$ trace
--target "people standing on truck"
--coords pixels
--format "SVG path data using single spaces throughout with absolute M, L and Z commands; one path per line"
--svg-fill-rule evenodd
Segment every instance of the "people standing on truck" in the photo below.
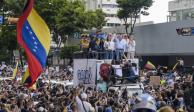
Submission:
M 131 59 L 133 59 L 135 56 L 135 51 L 136 43 L 134 39 L 134 36 L 132 35 L 130 35 L 129 40 L 129 44 L 128 42 L 129 49 L 128 47 L 129 51 L 129 55 L 128 58 Z
M 114 57 L 115 44 L 112 40 L 112 34 L 110 34 L 112 33 L 108 34 L 107 39 L 104 44 L 104 47 L 106 51 L 106 57 L 104 58 L 109 59 L 113 59 Z
M 117 34 L 117 35 L 118 36 L 114 37 L 115 47 L 116 56 L 116 60 L 118 60 L 122 59 L 122 58 L 124 55 L 124 51 L 126 47 L 126 42 L 123 38 L 121 34 Z

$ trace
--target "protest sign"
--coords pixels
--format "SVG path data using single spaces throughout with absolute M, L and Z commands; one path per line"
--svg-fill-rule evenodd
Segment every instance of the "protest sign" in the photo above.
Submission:
M 87 87 L 93 87 L 95 86 L 96 76 L 96 59 L 74 59 L 74 76 L 73 78 L 74 86 L 76 86 L 80 84 L 84 84 Z
M 156 86 L 160 85 L 160 76 L 150 76 L 150 85 Z

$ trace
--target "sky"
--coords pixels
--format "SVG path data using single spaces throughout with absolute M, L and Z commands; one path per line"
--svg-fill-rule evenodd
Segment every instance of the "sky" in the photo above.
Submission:
M 147 16 L 141 16 L 141 22 L 152 21 L 154 21 L 154 23 L 162 23 L 167 21 L 168 9 L 168 2 L 173 0 L 154 0 L 154 1 L 153 5 L 149 8 L 148 12 L 151 13 Z

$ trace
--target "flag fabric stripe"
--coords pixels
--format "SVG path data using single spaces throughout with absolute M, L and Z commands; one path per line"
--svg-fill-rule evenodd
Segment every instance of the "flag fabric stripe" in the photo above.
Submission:
M 21 17 L 20 17 L 18 22 L 17 25 L 17 41 L 22 47 L 24 43 L 23 44 L 22 35 L 22 28 L 23 24 L 26 20 L 26 19 L 30 13 L 30 12 L 32 9 L 34 4 L 34 0 L 28 0 L 23 13 Z
M 28 68 L 25 74 L 24 74 L 22 82 L 27 84 L 27 87 L 29 87 L 33 85 L 36 81 L 39 76 L 45 67 L 46 65 L 46 60 L 50 47 L 50 43 L 51 39 L 50 32 L 46 24 L 42 19 L 36 12 L 33 8 L 34 0 L 28 0 L 27 4 L 22 15 L 19 20 L 17 26 L 17 40 L 20 45 L 24 48 L 27 57 L 28 67 Z
M 50 48 L 50 44 L 47 44 L 51 42 L 51 38 L 39 38 L 40 37 L 45 37 L 43 36 L 48 37 L 50 37 L 50 32 L 46 24 L 42 19 L 33 8 L 32 11 L 29 16 L 28 19 L 27 17 L 29 23 L 32 28 L 32 29 L 37 36 L 40 42 L 41 42 L 45 49 L 46 49 L 47 55 L 48 53 Z M 43 25 L 45 28 L 42 28 Z
M 156 67 L 149 61 L 148 60 L 145 66 L 145 68 L 150 69 L 156 69 Z
M 22 37 L 24 41 L 28 46 L 28 47 L 32 53 L 38 60 L 41 64 L 43 68 L 44 66 L 45 68 L 46 63 L 46 59 L 47 55 L 45 50 L 41 43 L 39 41 L 34 33 L 31 28 L 29 24 L 28 25 L 28 21 L 27 20 L 24 24 L 24 25 L 22 29 Z
M 15 69 L 13 71 L 13 81 L 16 77 L 16 76 L 18 68 L 18 63 L 17 61 Z
M 23 47 L 27 50 L 25 50 L 26 52 L 28 63 L 29 70 L 29 74 L 32 74 L 28 77 L 31 77 L 32 80 L 31 81 L 32 84 L 31 84 L 28 86 L 32 85 L 33 85 L 33 84 L 36 80 L 40 74 L 43 70 L 42 66 L 40 64 L 36 58 L 35 57 L 26 46 Z
M 23 84 L 27 83 L 31 83 L 32 81 L 29 73 L 29 69 L 27 67 L 27 71 L 26 69 L 25 73 L 22 78 L 22 82 Z

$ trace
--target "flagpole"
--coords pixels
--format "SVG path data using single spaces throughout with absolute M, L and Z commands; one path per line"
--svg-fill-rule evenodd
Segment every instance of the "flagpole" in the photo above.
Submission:
M 19 46 L 19 54 L 21 65 L 22 69 L 24 66 L 22 56 L 21 46 L 20 48 Z

